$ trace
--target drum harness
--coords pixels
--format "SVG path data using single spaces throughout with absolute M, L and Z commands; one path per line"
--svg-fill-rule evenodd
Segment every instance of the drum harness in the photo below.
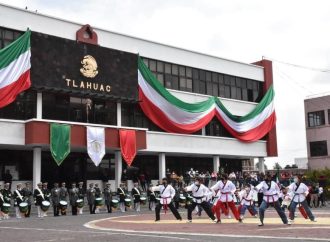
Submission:
M 41 196 L 43 200 L 45 200 L 43 192 L 38 188 L 35 189 L 38 190 L 39 194 L 36 196 Z
M 16 188 L 15 192 L 21 201 L 23 202 L 24 200 L 23 196 L 21 195 L 19 190 L 17 189 Z M 17 201 L 14 202 L 18 205 L 19 205 L 17 202 Z

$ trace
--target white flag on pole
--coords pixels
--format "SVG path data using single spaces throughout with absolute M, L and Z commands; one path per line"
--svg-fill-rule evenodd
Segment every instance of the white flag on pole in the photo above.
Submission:
M 87 130 L 87 148 L 88 154 L 89 156 L 96 166 L 98 166 L 101 162 L 105 154 L 105 129 L 100 127 L 89 127 L 88 125 Z

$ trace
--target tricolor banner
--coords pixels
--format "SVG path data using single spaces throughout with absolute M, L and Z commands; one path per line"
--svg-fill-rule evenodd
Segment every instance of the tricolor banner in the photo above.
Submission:
M 88 126 L 87 129 L 87 148 L 88 154 L 91 159 L 96 166 L 99 166 L 105 154 L 105 129 L 101 127 L 92 127 Z
M 251 142 L 259 140 L 267 134 L 274 126 L 276 122 L 276 118 L 274 104 L 274 91 L 272 85 L 262 100 L 250 113 L 242 117 L 238 117 L 230 113 L 222 103 L 218 97 L 211 97 L 204 101 L 196 103 L 187 103 L 177 98 L 164 88 L 147 67 L 139 56 L 138 63 L 138 75 L 140 107 L 148 118 L 158 126 L 168 132 L 179 133 L 183 133 L 187 134 L 196 132 L 204 127 L 216 116 L 224 127 L 236 138 L 245 142 Z
M 0 108 L 4 107 L 11 103 L 15 100 L 17 95 L 27 89 L 31 86 L 30 75 L 30 70 L 31 66 L 30 59 L 31 55 L 30 44 L 30 39 L 31 31 L 28 30 L 19 38 L 4 48 L 0 50 Z

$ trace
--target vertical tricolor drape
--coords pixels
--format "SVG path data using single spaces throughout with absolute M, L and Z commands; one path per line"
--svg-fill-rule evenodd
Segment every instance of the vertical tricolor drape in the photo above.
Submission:
M 119 131 L 120 143 L 121 151 L 122 155 L 128 166 L 132 166 L 131 165 L 136 155 L 137 150 L 136 145 L 136 131 L 134 130 L 121 130 Z

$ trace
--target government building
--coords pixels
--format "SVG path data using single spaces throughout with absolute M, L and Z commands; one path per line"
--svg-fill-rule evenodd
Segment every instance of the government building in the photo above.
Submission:
M 167 45 L 139 38 L 57 18 L 5 5 L 0 4 L 0 48 L 2 49 L 24 34 L 27 29 L 31 29 L 31 87 L 18 95 L 15 101 L 0 109 L 0 183 L 2 183 L 5 171 L 9 170 L 13 178 L 13 186 L 18 182 L 32 181 L 35 186 L 38 181 L 47 181 L 50 188 L 54 182 L 97 182 L 102 184 L 110 181 L 113 191 L 120 181 L 123 169 L 127 167 L 121 153 L 119 130 L 135 130 L 137 154 L 131 166 L 147 174 L 153 181 L 164 177 L 167 169 L 181 175 L 192 168 L 201 172 L 210 171 L 218 171 L 220 166 L 226 172 L 241 171 L 250 163 L 253 167 L 253 159 L 259 158 L 261 168 L 265 157 L 277 156 L 276 126 L 256 141 L 250 142 L 239 140 L 213 113 L 215 109 L 206 115 L 211 118 L 207 124 L 191 133 L 165 131 L 163 122 L 157 123 L 158 118 L 155 109 L 143 105 L 138 71 L 140 64 L 153 74 L 154 80 L 158 80 L 157 88 L 172 99 L 185 103 L 196 103 L 205 101 L 212 97 L 218 97 L 225 108 L 230 111 L 234 119 L 245 116 L 257 107 L 273 83 L 272 64 L 270 60 L 261 60 L 251 64 L 244 63 Z M 67 124 L 71 126 L 70 152 L 61 165 L 57 165 L 50 152 L 50 127 L 52 123 Z M 87 153 L 86 142 L 86 126 L 105 128 L 105 153 L 99 167 L 94 164 Z M 93 63 L 92 77 L 86 63 Z M 145 113 L 147 109 L 154 114 L 153 119 Z

